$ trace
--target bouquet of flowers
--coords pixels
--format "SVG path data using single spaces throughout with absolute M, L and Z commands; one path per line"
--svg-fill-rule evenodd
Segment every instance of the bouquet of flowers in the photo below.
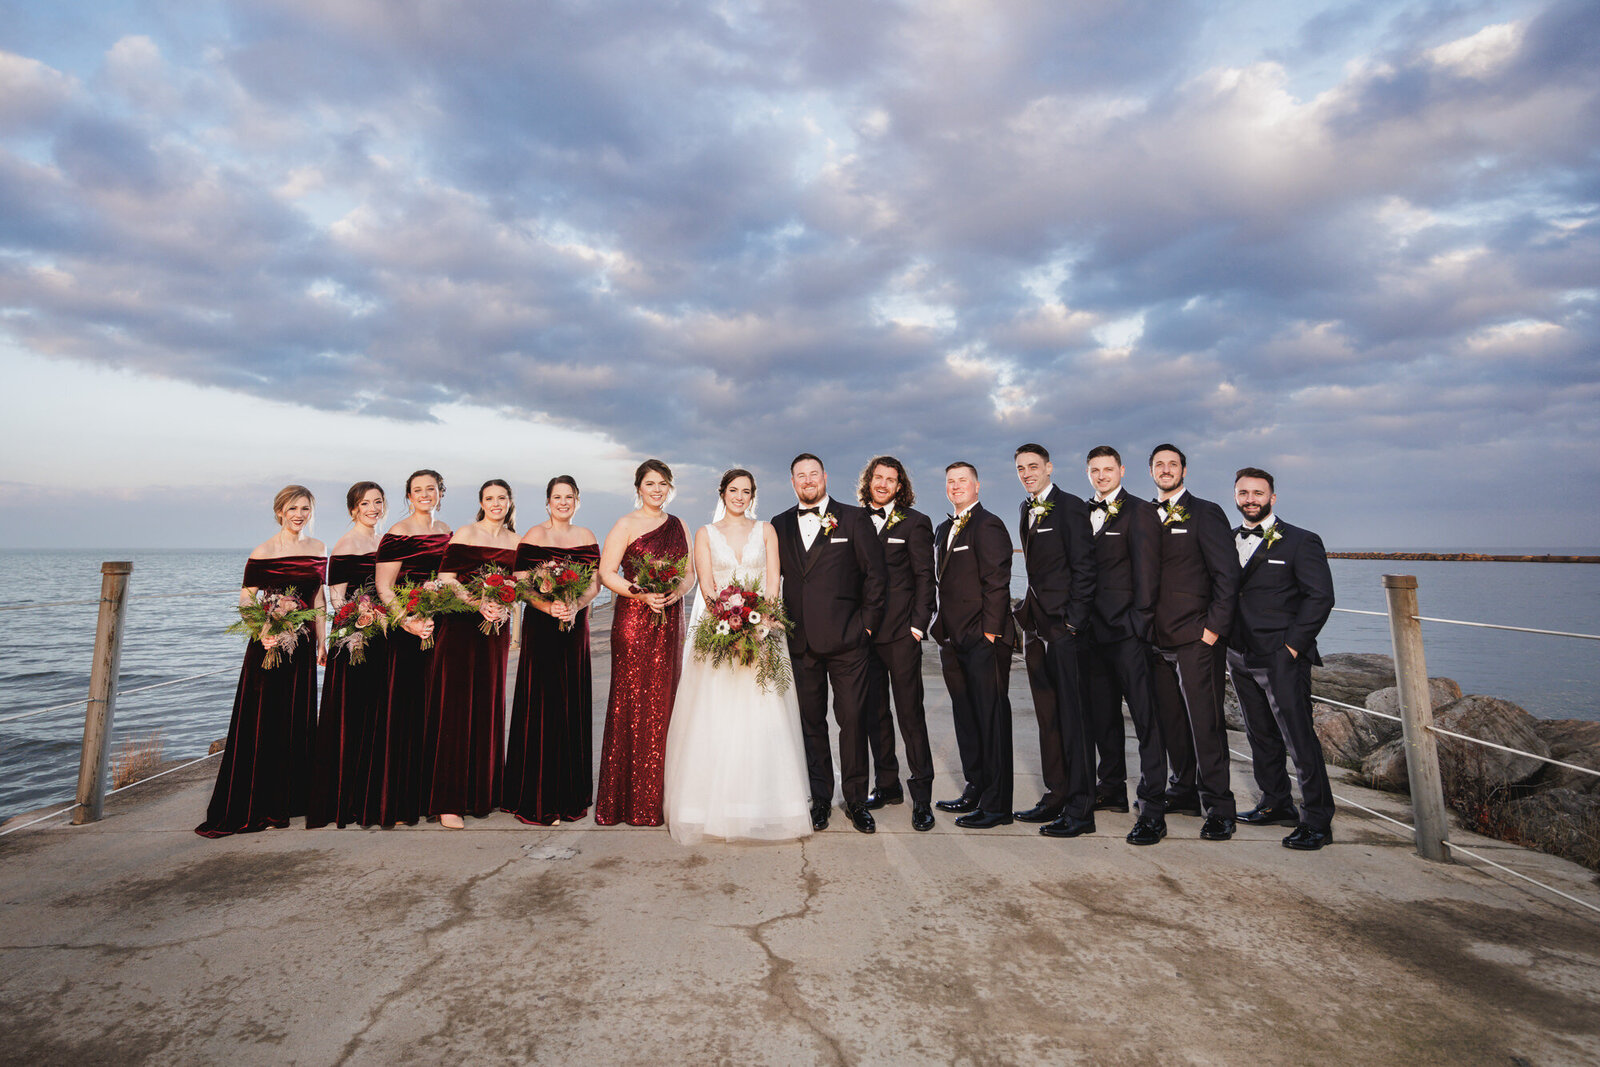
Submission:
M 390 622 L 390 617 L 371 586 L 363 586 L 331 615 L 328 637 L 330 651 L 345 651 L 351 664 L 358 665 L 364 663 L 366 646 L 373 638 L 386 632 Z
M 457 601 L 460 606 L 451 610 L 478 612 L 480 605 L 485 603 L 498 605 L 506 609 L 506 614 L 497 620 L 481 619 L 479 623 L 480 632 L 487 636 L 499 632 L 510 613 L 511 608 L 525 591 L 503 567 L 491 564 L 480 569 L 461 585 L 468 598 L 463 600 L 457 593 Z
M 408 619 L 428 620 L 438 615 L 476 609 L 464 604 L 451 589 L 441 587 L 434 579 L 418 583 L 401 583 L 394 587 L 395 598 L 389 608 L 390 626 L 401 626 Z M 421 641 L 420 649 L 427 650 L 433 648 L 434 640 L 431 636 Z
M 790 665 L 779 644 L 789 624 L 779 600 L 760 597 L 760 582 L 748 585 L 732 584 L 722 590 L 698 623 L 692 636 L 696 659 L 710 661 L 714 668 L 728 664 L 756 668 L 757 682 L 764 692 L 775 686 L 778 693 L 787 690 L 791 675 Z
M 688 556 L 658 556 L 644 552 L 639 570 L 630 584 L 630 592 L 635 595 L 650 593 L 666 595 L 674 592 L 688 570 Z M 658 625 L 664 623 L 666 616 L 664 611 L 654 616 L 654 622 Z
M 300 598 L 290 593 L 258 590 L 250 602 L 239 606 L 240 621 L 228 627 L 227 632 L 245 633 L 251 641 L 260 641 L 266 651 L 262 663 L 263 669 L 273 669 L 283 658 L 291 656 L 305 625 L 315 620 L 322 613 L 317 609 L 308 607 Z
M 566 559 L 557 559 L 540 563 L 529 576 L 528 585 L 529 592 L 543 599 L 558 602 L 570 606 L 576 603 L 589 590 L 595 571 L 593 565 Z M 570 619 L 560 621 L 559 630 L 563 632 L 570 630 L 573 623 Z

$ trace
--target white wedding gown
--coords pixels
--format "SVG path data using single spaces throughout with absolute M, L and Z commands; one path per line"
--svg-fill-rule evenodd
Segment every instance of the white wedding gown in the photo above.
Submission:
M 715 668 L 694 658 L 692 632 L 685 646 L 685 661 L 669 725 L 665 749 L 663 811 L 672 838 L 684 845 L 708 838 L 776 841 L 796 839 L 811 834 L 809 787 L 797 700 L 792 682 L 783 693 L 759 688 L 754 667 L 726 666 Z M 765 578 L 766 555 L 762 523 L 756 523 L 738 559 L 722 533 L 713 526 L 706 527 L 711 551 L 714 588 L 723 589 L 737 576 L 746 582 Z

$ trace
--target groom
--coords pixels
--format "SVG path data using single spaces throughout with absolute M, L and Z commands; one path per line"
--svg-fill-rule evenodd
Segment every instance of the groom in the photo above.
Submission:
M 834 692 L 834 713 L 839 729 L 840 765 L 846 813 L 858 832 L 875 833 L 875 822 L 865 806 L 868 796 L 868 739 L 864 722 L 869 700 L 869 658 L 872 632 L 881 626 L 886 596 L 886 569 L 883 547 L 865 510 L 827 497 L 827 477 L 820 458 L 804 452 L 791 462 L 791 480 L 799 504 L 777 515 L 772 522 L 778 537 L 783 603 L 791 622 L 788 637 L 809 774 L 813 827 L 820 831 L 828 825 L 834 784 L 827 720 L 828 689 Z

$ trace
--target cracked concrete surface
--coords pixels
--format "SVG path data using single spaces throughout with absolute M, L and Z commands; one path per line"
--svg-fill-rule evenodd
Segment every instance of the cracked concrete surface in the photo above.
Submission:
M 457 833 L 438 829 L 278 831 L 208 842 L 195 836 L 215 768 L 208 764 L 117 797 L 102 824 L 23 831 L 0 841 L 0 1062 L 55 1063 L 963 1063 L 1591 1063 L 1600 1061 L 1600 917 L 1482 870 L 1427 864 L 1376 820 L 1342 809 L 1332 848 L 1306 856 L 1279 847 L 1283 831 L 1247 828 L 1225 845 L 1198 841 L 1198 820 L 1173 816 L 1168 840 L 1140 850 L 1122 842 L 1133 817 L 1103 814 L 1097 836 L 1055 842 L 1020 824 L 985 832 L 958 832 L 944 814 L 931 834 L 913 834 L 905 805 L 880 811 L 878 835 L 857 835 L 844 820 L 799 844 L 677 847 L 664 831 L 574 824 L 535 830 L 500 814 Z M 1479 839 L 1471 847 L 1600 904 L 1594 875 L 1555 859 Z M 1013 673 L 1019 804 L 1031 803 L 1039 784 L 1032 710 L 1020 669 Z M 947 700 L 930 663 L 929 714 L 941 798 L 960 789 Z M 1338 783 L 1339 793 L 1398 817 L 1397 800 Z M 604 655 L 596 657 L 597 729 L 606 687 Z M 1235 763 L 1235 789 L 1248 796 L 1248 767 Z

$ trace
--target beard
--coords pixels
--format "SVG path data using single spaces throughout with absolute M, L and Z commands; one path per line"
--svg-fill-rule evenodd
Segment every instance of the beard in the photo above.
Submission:
M 797 498 L 800 504 L 807 507 L 817 505 L 826 494 L 825 488 L 816 488 L 818 489 L 807 491 L 797 491 Z
M 1248 505 L 1236 504 L 1236 508 L 1245 519 L 1252 523 L 1257 524 L 1265 521 L 1272 513 L 1272 506 L 1270 502 L 1264 502 L 1258 505 L 1252 504 Z

